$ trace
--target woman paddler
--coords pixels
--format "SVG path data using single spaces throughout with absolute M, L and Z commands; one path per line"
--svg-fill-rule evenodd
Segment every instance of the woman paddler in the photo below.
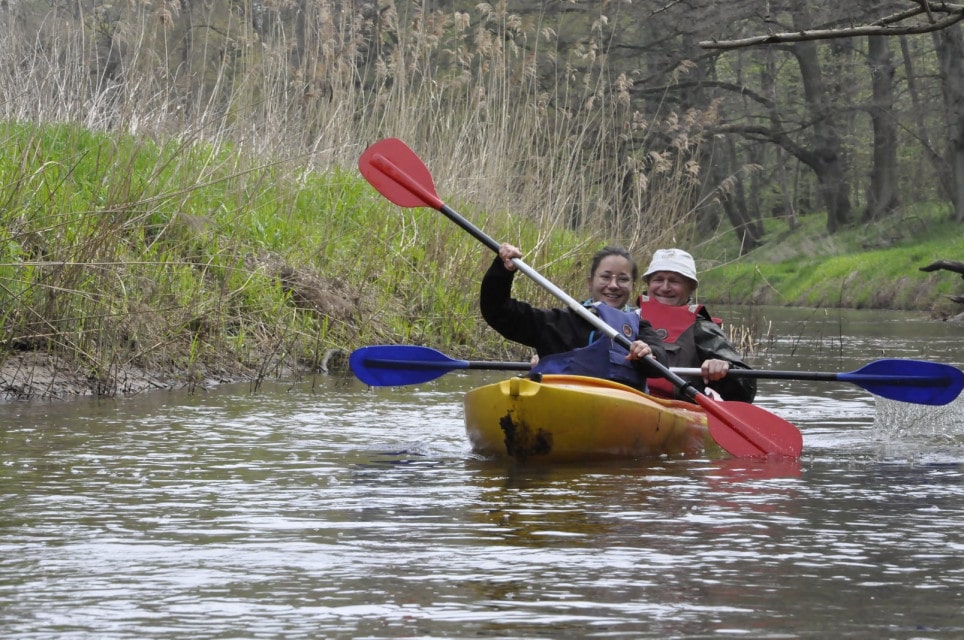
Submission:
M 638 277 L 638 267 L 624 248 L 608 246 L 594 254 L 587 280 L 590 296 L 583 304 L 605 322 L 625 335 L 632 342 L 628 351 L 570 308 L 541 309 L 510 297 L 516 269 L 513 259 L 522 257 L 521 250 L 505 242 L 482 280 L 480 295 L 481 312 L 486 322 L 505 338 L 535 348 L 538 358 L 531 373 L 562 373 L 605 378 L 646 391 L 646 379 L 660 375 L 644 358 L 650 354 L 665 365 L 667 356 L 656 333 L 650 324 L 627 306 Z
M 727 339 L 721 327 L 722 321 L 712 317 L 703 305 L 693 303 L 693 295 L 699 285 L 694 258 L 688 252 L 676 248 L 656 250 L 649 266 L 642 276 L 648 290 L 638 298 L 638 313 L 655 327 L 673 367 L 700 367 L 703 381 L 692 383 L 703 392 L 708 387 L 719 394 L 725 400 L 752 402 L 756 393 L 756 381 L 750 378 L 727 377 L 730 368 L 750 368 Z M 677 396 L 675 387 L 667 380 L 654 378 L 649 381 L 651 393 L 671 398 Z

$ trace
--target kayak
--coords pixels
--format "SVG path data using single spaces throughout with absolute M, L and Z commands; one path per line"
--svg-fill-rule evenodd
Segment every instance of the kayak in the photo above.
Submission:
M 524 377 L 515 377 L 468 391 L 464 399 L 465 427 L 474 453 L 485 457 L 506 458 L 522 462 L 566 462 L 665 457 L 691 457 L 703 455 L 721 455 L 722 451 L 710 435 L 705 412 L 697 405 L 682 401 L 658 398 L 621 384 L 602 379 L 568 375 L 543 375 L 539 381 Z

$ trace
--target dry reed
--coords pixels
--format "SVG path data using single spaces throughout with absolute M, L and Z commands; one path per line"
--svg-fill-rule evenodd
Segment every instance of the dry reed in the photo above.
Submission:
M 575 268 L 602 241 L 623 244 L 642 257 L 660 246 L 690 244 L 693 213 L 706 197 L 700 165 L 701 134 L 715 112 L 674 113 L 657 104 L 645 115 L 631 107 L 632 77 L 610 77 L 605 60 L 608 43 L 589 21 L 580 48 L 561 51 L 553 24 L 543 15 L 524 17 L 509 10 L 509 3 L 479 4 L 472 13 L 429 11 L 410 3 L 368 5 L 358 14 L 354 4 L 320 0 L 302 7 L 258 1 L 242 8 L 222 2 L 181 4 L 160 2 L 100 7 L 89 13 L 32 13 L 36 6 L 21 6 L 0 27 L 0 112 L 7 123 L 66 124 L 161 146 L 155 167 L 143 168 L 134 152 L 100 158 L 94 210 L 77 211 L 76 203 L 56 200 L 77 192 L 56 187 L 48 166 L 35 184 L 35 158 L 8 172 L 15 185 L 0 205 L 8 236 L 24 253 L 3 269 L 7 300 L 17 303 L 3 317 L 7 344 L 35 338 L 78 355 L 99 374 L 133 358 L 119 355 L 136 343 L 139 356 L 164 352 L 164 341 L 187 343 L 185 360 L 193 362 L 195 340 L 208 333 L 207 352 L 224 351 L 225 341 L 250 339 L 264 327 L 242 318 L 239 303 L 253 279 L 270 290 L 276 274 L 250 258 L 233 229 L 287 223 L 286 213 L 315 176 L 353 167 L 365 145 L 388 135 L 403 138 L 426 160 L 446 201 L 503 216 L 488 221 L 494 236 L 527 243 L 527 257 L 566 287 L 580 285 L 585 274 Z M 390 246 L 341 265 L 347 247 L 370 242 L 372 229 L 357 228 L 361 241 L 344 239 L 344 231 L 319 215 L 314 266 L 332 283 L 360 269 L 373 297 L 398 296 L 423 323 L 382 328 L 385 339 L 431 339 L 440 323 L 455 324 L 445 338 L 461 345 L 477 341 L 469 309 L 473 288 L 453 296 L 449 273 L 471 282 L 483 264 L 453 229 L 431 230 L 412 217 L 408 235 L 386 234 Z M 434 268 L 418 291 L 401 279 L 391 291 L 385 263 L 409 259 L 416 244 L 420 262 Z M 229 202 L 206 202 L 203 188 L 221 180 L 239 184 Z M 276 211 L 251 211 L 252 191 L 277 191 Z M 54 158 L 60 178 L 68 181 L 83 152 Z M 132 234 L 144 240 L 151 259 L 124 250 Z M 287 322 L 283 335 L 291 336 L 291 316 L 273 301 L 264 305 Z M 32 243 L 50 259 L 23 260 Z M 218 250 L 195 246 L 216 235 Z M 105 319 L 127 318 L 123 332 Z M 277 330 L 263 329 L 266 339 L 280 341 Z M 344 320 L 340 340 L 351 336 L 352 327 Z M 213 299 L 203 282 L 218 281 Z

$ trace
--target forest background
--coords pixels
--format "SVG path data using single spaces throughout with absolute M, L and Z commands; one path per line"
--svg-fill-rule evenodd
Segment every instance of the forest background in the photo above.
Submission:
M 424 2 L 305 0 L 98 2 L 18 1 L 0 5 L 0 385 L 7 396 L 111 395 L 228 380 L 259 380 L 327 370 L 334 356 L 369 343 L 412 343 L 433 346 L 458 357 L 522 357 L 524 350 L 499 338 L 479 319 L 476 295 L 491 253 L 431 209 L 403 210 L 388 203 L 360 178 L 355 165 L 364 147 L 383 137 L 401 137 L 426 161 L 443 199 L 492 236 L 524 247 L 527 262 L 565 290 L 581 296 L 590 254 L 606 242 L 627 245 L 643 265 L 657 247 L 684 246 L 699 259 L 702 302 L 906 309 L 947 317 L 959 312 L 956 277 L 919 269 L 935 260 L 964 258 L 964 5 L 906 0 L 804 3 L 792 0 L 588 1 Z M 546 306 L 557 303 L 528 282 L 518 282 L 517 295 Z

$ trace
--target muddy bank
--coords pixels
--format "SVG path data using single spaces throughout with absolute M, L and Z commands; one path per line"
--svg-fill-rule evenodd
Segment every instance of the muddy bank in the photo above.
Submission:
M 121 352 L 125 345 L 163 342 L 157 336 L 178 332 L 176 339 L 165 340 L 166 352 L 151 356 L 149 365 L 119 364 L 103 365 L 97 368 L 44 349 L 51 344 L 69 343 L 65 340 L 40 340 L 35 338 L 36 329 L 32 323 L 19 332 L 10 329 L 3 344 L 12 350 L 0 354 L 0 399 L 65 399 L 88 396 L 101 397 L 120 397 L 160 390 L 187 389 L 206 389 L 229 383 L 297 380 L 304 376 L 328 373 L 329 367 L 347 372 L 347 357 L 341 349 L 331 349 L 314 357 L 312 362 L 301 361 L 290 352 L 305 353 L 289 344 L 279 345 L 288 328 L 266 326 L 263 337 L 256 335 L 262 322 L 259 318 L 249 319 L 252 335 L 242 353 L 232 353 L 230 349 L 209 348 L 200 359 L 192 354 L 192 340 L 203 336 L 216 343 L 223 335 L 225 326 L 245 322 L 218 308 L 206 308 L 188 321 L 172 317 L 157 308 L 141 308 L 138 313 L 123 317 L 108 326 L 105 332 L 115 337 L 118 345 L 109 344 L 104 348 L 108 353 L 113 348 Z M 314 314 L 331 322 L 350 324 L 356 318 L 373 315 L 374 300 L 351 292 L 348 284 L 340 279 L 326 277 L 311 269 L 292 267 L 276 256 L 263 253 L 246 260 L 245 266 L 250 273 L 267 273 L 290 298 L 285 302 L 303 313 Z M 55 320 L 44 320 L 53 327 Z
M 222 384 L 248 382 L 255 384 L 265 381 L 296 380 L 309 375 L 333 373 L 347 374 L 347 353 L 338 349 L 328 350 L 319 366 L 311 367 L 295 362 L 278 363 L 268 372 L 255 370 L 240 364 L 212 367 L 199 367 L 189 370 L 177 369 L 149 371 L 135 366 L 121 366 L 101 376 L 96 376 L 54 354 L 39 352 L 22 352 L 9 355 L 0 366 L 0 400 L 64 400 L 81 397 L 124 397 L 147 392 L 178 389 L 199 390 L 210 389 Z

